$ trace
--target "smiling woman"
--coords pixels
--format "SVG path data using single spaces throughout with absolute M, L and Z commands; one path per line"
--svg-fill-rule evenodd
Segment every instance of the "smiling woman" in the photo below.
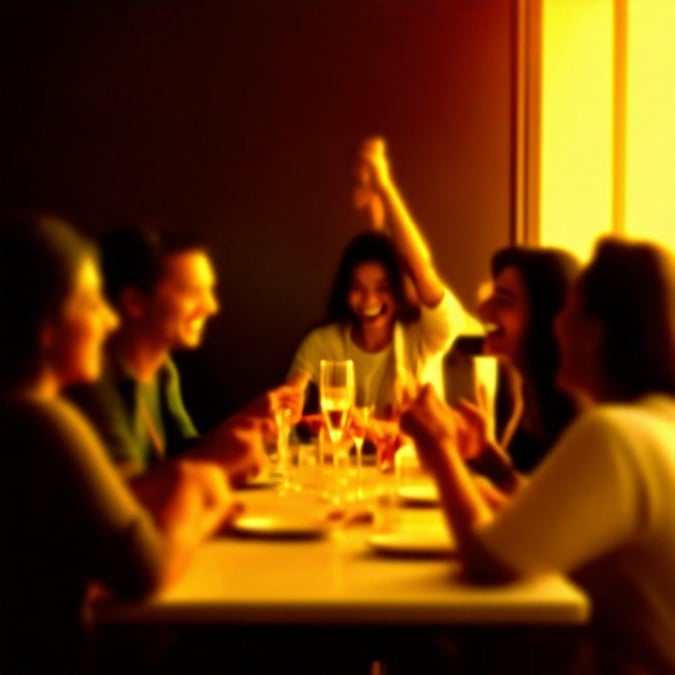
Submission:
M 530 472 L 536 467 L 576 413 L 576 403 L 570 395 L 561 391 L 556 383 L 559 360 L 559 351 L 554 332 L 554 319 L 563 306 L 565 297 L 579 270 L 579 264 L 572 254 L 560 249 L 545 248 L 507 247 L 496 252 L 491 261 L 493 292 L 481 305 L 480 312 L 489 328 L 485 344 L 486 351 L 500 359 L 504 365 L 506 377 L 511 379 L 510 394 L 511 401 L 505 405 L 508 422 L 504 424 L 500 440 L 519 471 Z
M 351 359 L 355 364 L 357 406 L 374 406 L 376 416 L 388 418 L 396 416 L 406 388 L 412 384 L 430 382 L 442 393 L 441 357 L 464 326 L 465 314 L 459 302 L 439 278 L 430 254 L 391 177 L 383 139 L 369 139 L 364 142 L 357 158 L 355 205 L 370 215 L 374 229 L 381 230 L 385 224 L 390 232 L 373 231 L 360 234 L 348 244 L 343 254 L 334 279 L 323 321 L 300 345 L 287 376 L 287 383 L 305 388 L 310 382 L 317 384 L 320 359 L 342 360 Z

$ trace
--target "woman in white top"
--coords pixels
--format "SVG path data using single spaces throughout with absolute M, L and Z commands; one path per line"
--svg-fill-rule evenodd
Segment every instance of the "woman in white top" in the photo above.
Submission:
M 459 453 L 452 413 L 427 389 L 422 390 L 402 421 L 404 429 L 414 437 L 420 457 L 435 474 L 448 523 L 453 531 L 468 573 L 498 583 L 515 577 L 556 571 L 570 574 L 590 594 L 593 610 L 592 632 L 596 658 L 593 673 L 675 673 L 675 499 L 675 261 L 654 246 L 606 240 L 599 244 L 594 258 L 573 287 L 556 324 L 562 359 L 559 379 L 562 386 L 586 398 L 591 407 L 567 430 L 533 476 L 501 511 L 495 512 L 476 488 Z
M 352 359 L 355 364 L 357 405 L 373 406 L 377 416 L 387 418 L 395 416 L 401 403 L 403 392 L 410 383 L 430 382 L 442 393 L 442 357 L 464 325 L 465 315 L 460 303 L 441 281 L 433 264 L 429 250 L 409 213 L 391 176 L 383 140 L 373 139 L 364 143 L 359 155 L 359 182 L 356 193 L 357 205 L 376 214 L 372 220 L 376 230 L 383 227 L 386 212 L 389 232 L 377 231 L 364 233 L 352 240 L 344 252 L 336 274 L 322 325 L 307 336 L 299 347 L 288 374 L 287 383 L 305 388 L 310 381 L 317 385 L 320 359 L 338 360 Z M 405 274 L 411 279 L 416 300 L 411 302 L 406 291 Z

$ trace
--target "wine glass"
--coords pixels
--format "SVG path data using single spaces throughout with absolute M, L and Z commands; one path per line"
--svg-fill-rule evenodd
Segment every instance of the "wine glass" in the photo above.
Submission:
M 335 483 L 334 501 L 341 501 L 341 474 L 339 470 L 341 466 L 347 468 L 349 456 L 349 449 L 340 448 L 340 443 L 344 436 L 355 397 L 355 387 L 354 364 L 352 360 L 333 361 L 321 360 L 320 365 L 319 395 L 321 408 L 325 421 L 326 428 L 331 442 Z
M 355 393 L 354 365 L 352 360 L 335 361 L 321 360 L 320 365 L 320 376 L 319 389 L 321 409 L 325 420 L 327 429 L 332 443 L 337 444 L 343 437 L 351 409 L 354 403 Z
M 371 415 L 373 410 L 373 406 L 361 406 L 353 406 L 352 413 L 351 434 L 356 450 L 357 488 L 356 499 L 363 499 L 364 495 L 362 470 L 363 462 L 363 457 L 362 452 Z

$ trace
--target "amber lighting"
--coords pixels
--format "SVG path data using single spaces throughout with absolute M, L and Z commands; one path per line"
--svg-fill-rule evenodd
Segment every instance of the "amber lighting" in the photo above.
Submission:
M 584 258 L 588 257 L 597 234 L 610 231 L 612 215 L 612 145 L 613 61 L 612 28 L 613 16 L 611 0 L 547 0 L 543 3 L 542 20 L 540 203 L 539 238 L 541 245 L 562 245 Z
M 671 0 L 629 0 L 627 9 L 626 156 L 625 228 L 628 236 L 655 239 L 675 251 L 675 2 Z
M 541 4 L 532 6 L 540 7 L 540 96 L 539 117 L 540 136 L 532 141 L 539 146 L 538 207 L 533 214 L 539 244 L 565 246 L 586 260 L 597 237 L 609 231 L 635 238 L 656 240 L 675 250 L 675 40 L 675 2 L 671 0 L 542 0 Z

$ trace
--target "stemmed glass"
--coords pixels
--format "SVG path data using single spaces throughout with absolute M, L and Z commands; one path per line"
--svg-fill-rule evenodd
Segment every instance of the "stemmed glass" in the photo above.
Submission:
M 372 405 L 370 406 L 354 406 L 353 411 L 351 427 L 351 434 L 356 450 L 357 485 L 356 496 L 357 499 L 364 499 L 362 470 L 363 462 L 363 457 L 362 452 L 368 426 L 373 409 Z
M 321 360 L 320 366 L 319 392 L 321 409 L 324 417 L 329 438 L 333 447 L 333 464 L 336 471 L 348 460 L 348 450 L 340 449 L 340 443 L 343 438 L 355 397 L 355 387 L 354 364 L 352 360 L 331 361 L 327 360 Z M 339 477 L 336 473 L 336 485 Z
M 281 474 L 282 480 L 278 490 L 280 495 L 286 495 L 293 487 L 291 478 L 292 464 L 292 460 L 290 452 L 289 441 L 291 409 L 284 407 L 275 412 L 275 420 L 277 428 L 277 453 L 279 469 Z

